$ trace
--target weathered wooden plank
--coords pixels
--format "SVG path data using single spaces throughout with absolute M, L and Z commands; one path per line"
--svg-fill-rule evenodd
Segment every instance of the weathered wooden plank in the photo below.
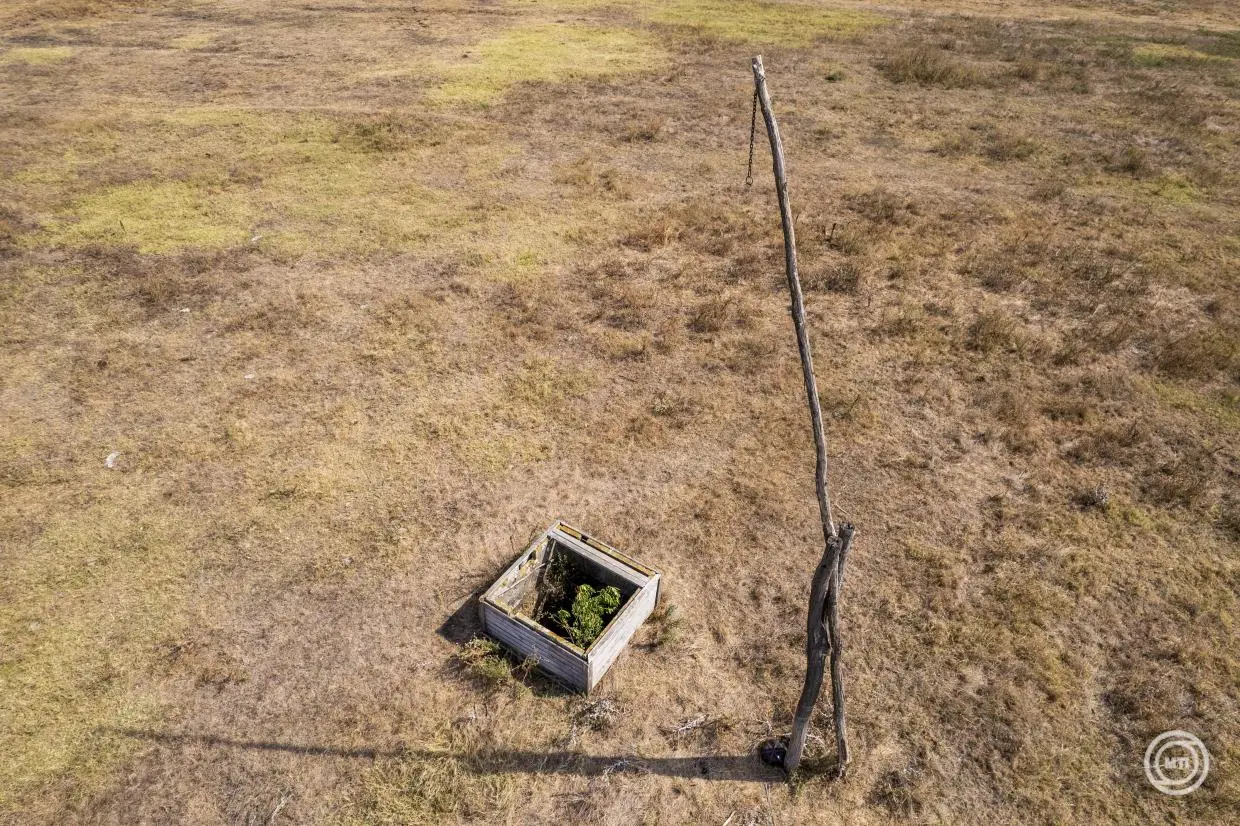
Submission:
M 600 551 L 569 535 L 553 531 L 551 535 L 557 543 L 573 549 L 579 557 L 589 561 L 603 572 L 604 584 L 612 584 L 619 588 L 622 582 L 631 589 L 643 587 L 651 576 L 635 569 L 616 557 Z M 612 579 L 617 581 L 606 581 Z
M 648 584 L 634 594 L 611 621 L 588 651 L 589 681 L 588 690 L 592 690 L 620 655 L 628 642 L 653 611 L 657 603 L 659 575 L 648 580 Z
M 564 682 L 568 686 L 581 691 L 588 690 L 589 675 L 586 657 L 571 649 L 569 645 L 541 634 L 536 624 L 519 615 L 510 614 L 489 603 L 483 603 L 484 630 L 498 641 L 523 657 L 533 657 L 537 660 L 538 668 Z
M 524 578 L 536 572 L 540 555 L 544 554 L 547 548 L 549 531 L 544 531 L 530 545 L 500 576 L 483 594 L 483 599 L 490 599 L 500 602 L 511 602 L 502 598 L 505 591 L 513 587 Z
M 629 568 L 648 577 L 660 572 L 634 559 L 608 544 L 586 534 L 578 529 L 565 523 L 561 520 L 557 520 L 550 530 L 567 534 L 585 543 L 590 545 L 620 561 Z

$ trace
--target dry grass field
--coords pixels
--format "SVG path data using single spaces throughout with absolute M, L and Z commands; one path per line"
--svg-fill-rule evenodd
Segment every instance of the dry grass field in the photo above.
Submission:
M 523 824 L 1238 823 L 1240 814 L 1240 8 L 1229 0 L 929 0 L 774 2 L 707 0 L 6 0 L 0 7 L 0 822 L 10 824 Z M 665 571 L 665 605 L 588 703 L 472 644 L 475 593 L 553 518 L 562 517 Z M 753 188 L 744 187 L 754 53 L 763 53 L 787 151 L 839 515 L 859 526 L 842 607 L 854 767 L 836 782 L 822 741 L 793 785 L 753 756 L 764 737 L 787 731 L 802 675 L 805 597 L 822 542 L 812 485 L 813 449 L 790 318 L 768 151 L 760 129 Z M 1206 785 L 1186 798 L 1163 797 L 1145 781 L 1141 757 L 1152 736 L 1177 727 L 1200 735 L 1215 759 Z M 829 703 L 822 703 L 815 730 L 831 744 Z

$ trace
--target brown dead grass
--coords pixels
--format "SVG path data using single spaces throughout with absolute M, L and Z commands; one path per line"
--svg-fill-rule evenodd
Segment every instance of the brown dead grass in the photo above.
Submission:
M 896 83 L 915 83 L 924 86 L 939 86 L 949 88 L 959 88 L 975 86 L 983 82 L 983 76 L 978 70 L 941 49 L 923 45 L 906 47 L 879 59 L 877 66 L 886 78 Z
M 881 823 L 1232 822 L 1238 791 L 1235 738 L 1238 499 L 1237 205 L 1235 8 L 1218 3 L 951 4 L 951 14 L 820 4 L 809 28 L 800 5 L 596 2 L 320 6 L 205 2 L 192 4 L 14 3 L 0 14 L 0 478 L 0 823 Z M 599 692 L 623 711 L 601 724 L 553 685 L 479 643 L 471 595 L 556 515 L 570 518 L 666 572 L 666 602 Z M 785 140 L 838 509 L 861 528 L 842 607 L 855 764 L 846 781 L 830 781 L 830 715 L 819 709 L 807 776 L 791 788 L 755 760 L 755 745 L 787 729 L 802 670 L 805 586 L 820 551 L 803 391 L 787 313 L 780 235 L 761 141 L 751 190 L 743 187 L 751 52 L 763 50 Z M 1151 736 L 1174 727 L 1197 732 L 1211 748 L 1216 768 L 1201 791 L 1175 801 L 1147 787 L 1140 759 Z

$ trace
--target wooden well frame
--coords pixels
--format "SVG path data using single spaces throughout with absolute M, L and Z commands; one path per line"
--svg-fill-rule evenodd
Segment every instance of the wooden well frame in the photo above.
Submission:
M 558 519 L 533 541 L 483 594 L 478 603 L 483 631 L 523 658 L 534 658 L 539 669 L 573 689 L 588 693 L 596 686 L 638 629 L 654 610 L 660 595 L 661 573 Z M 536 585 L 545 565 L 557 547 L 604 586 L 614 586 L 622 593 L 621 607 L 590 646 L 584 649 L 518 610 L 518 606 Z

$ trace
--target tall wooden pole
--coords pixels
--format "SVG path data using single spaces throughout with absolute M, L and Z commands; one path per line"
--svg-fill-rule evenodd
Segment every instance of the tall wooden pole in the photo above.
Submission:
M 753 57 L 752 66 L 756 91 L 771 145 L 774 175 L 784 238 L 786 272 L 791 298 L 791 311 L 802 366 L 816 449 L 816 490 L 825 542 L 825 551 L 812 579 L 806 643 L 807 665 L 806 680 L 796 708 L 792 734 L 782 763 L 789 774 L 797 768 L 802 758 L 813 710 L 822 688 L 827 656 L 829 651 L 838 762 L 837 773 L 843 777 L 849 758 L 845 725 L 841 656 L 842 644 L 838 628 L 838 600 L 842 575 L 842 561 L 846 558 L 854 531 L 850 524 L 836 528 L 827 489 L 828 462 L 824 427 L 805 319 L 803 296 L 798 270 L 794 230 L 781 137 L 771 106 L 761 55 Z
M 752 66 L 759 100 L 772 150 L 774 174 L 783 230 L 787 278 L 791 296 L 791 308 L 811 416 L 817 457 L 816 468 L 816 489 L 824 535 L 828 542 L 837 535 L 827 491 L 827 477 L 828 463 L 822 412 L 813 370 L 811 349 L 805 322 L 803 295 L 798 272 L 795 233 L 790 205 L 781 137 L 770 103 L 761 55 L 753 57 Z

